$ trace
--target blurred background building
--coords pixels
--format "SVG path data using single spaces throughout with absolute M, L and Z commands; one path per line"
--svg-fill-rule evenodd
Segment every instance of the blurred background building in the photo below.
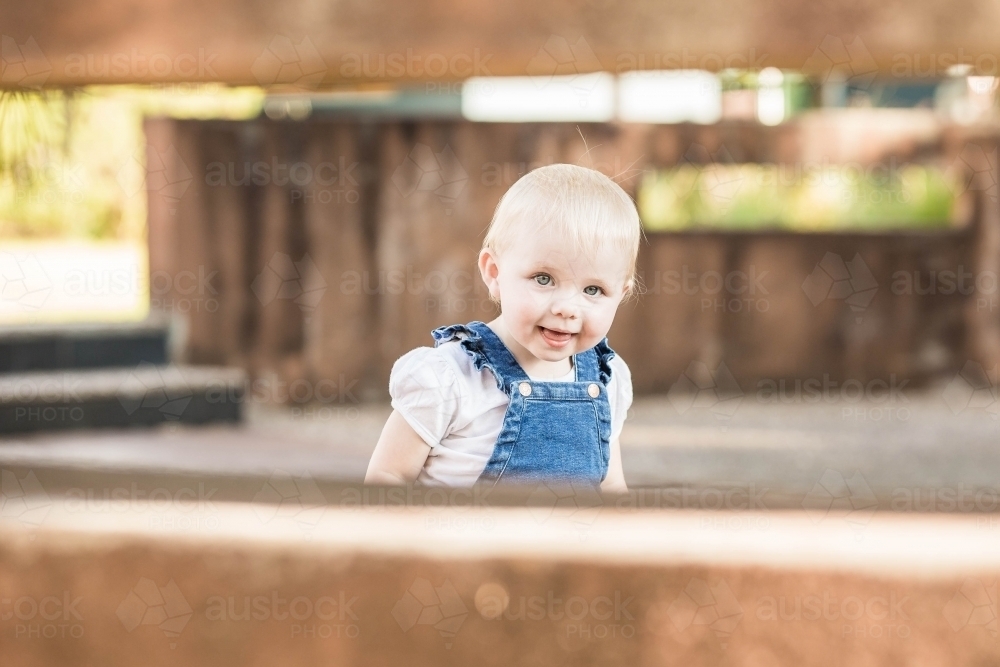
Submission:
M 761 379 L 806 378 L 825 370 L 842 380 L 895 376 L 921 382 L 953 376 L 970 356 L 997 359 L 996 290 L 982 274 L 996 268 L 988 222 L 990 186 L 972 182 L 975 175 L 988 180 L 996 79 L 957 64 L 928 76 L 881 76 L 860 43 L 861 64 L 832 60 L 820 46 L 803 66 L 828 58 L 821 79 L 775 68 L 586 72 L 590 46 L 554 36 L 529 64 L 550 73 L 327 91 L 313 91 L 329 69 L 310 43 L 277 37 L 255 62 L 261 83 L 271 77 L 298 92 L 221 85 L 111 86 L 6 93 L 3 224 L 7 247 L 3 315 L 7 322 L 132 321 L 163 312 L 177 319 L 180 358 L 314 382 L 346 373 L 367 399 L 384 399 L 391 362 L 442 323 L 494 316 L 475 272 L 475 257 L 494 205 L 514 180 L 531 168 L 561 160 L 591 165 L 616 178 L 636 198 L 647 233 L 641 263 L 647 295 L 619 315 L 612 337 L 626 359 L 635 358 L 652 338 L 654 360 L 638 366 L 638 391 L 667 391 L 691 360 L 729 367 L 745 390 Z M 869 293 L 854 300 L 811 280 L 817 267 L 870 283 Z M 970 271 L 982 285 L 922 289 L 940 266 Z M 383 72 L 387 64 L 343 56 L 342 66 Z M 918 325 L 894 315 L 902 309 L 924 312 Z M 413 271 L 400 290 L 390 276 Z M 618 59 L 617 68 L 642 65 L 632 58 Z

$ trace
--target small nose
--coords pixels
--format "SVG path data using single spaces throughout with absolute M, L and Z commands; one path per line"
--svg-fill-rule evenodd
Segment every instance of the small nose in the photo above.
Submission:
M 553 314 L 562 317 L 569 319 L 575 319 L 579 317 L 580 313 L 580 308 L 573 296 L 568 298 L 557 298 L 553 304 L 552 309 Z

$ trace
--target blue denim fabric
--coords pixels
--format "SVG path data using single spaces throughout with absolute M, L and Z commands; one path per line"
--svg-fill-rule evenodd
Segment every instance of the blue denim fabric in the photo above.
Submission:
M 574 355 L 575 382 L 534 381 L 529 378 L 501 339 L 482 321 L 440 327 L 431 332 L 436 346 L 457 338 L 477 369 L 489 368 L 496 379 L 498 387 L 511 399 L 491 457 L 478 481 L 492 486 L 501 482 L 523 484 L 545 482 L 599 485 L 607 475 L 610 453 L 611 417 L 607 388 L 611 377 L 610 361 L 615 355 L 605 338 L 593 348 Z

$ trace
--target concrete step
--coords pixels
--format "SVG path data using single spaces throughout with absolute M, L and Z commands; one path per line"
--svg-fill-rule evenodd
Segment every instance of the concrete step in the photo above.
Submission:
M 232 502 L 199 477 L 161 489 L 153 478 L 110 481 L 78 473 L 69 486 L 47 489 L 29 469 L 0 470 L 4 501 L 0 518 L 0 654 L 9 665 L 170 665 L 232 667 L 250 664 L 425 665 L 818 665 L 990 665 L 999 663 L 996 589 L 1000 530 L 984 528 L 969 515 L 874 515 L 861 526 L 834 514 L 819 519 L 802 512 L 726 512 L 623 509 L 546 487 L 485 499 L 463 492 L 343 487 L 335 498 L 319 496 L 307 478 L 282 476 L 252 481 L 257 490 L 249 502 Z
M 199 424 L 214 422 L 239 422 L 247 379 L 243 370 L 224 367 L 160 366 L 142 361 L 133 368 L 52 371 L 0 375 L 0 434 L 47 430 L 144 426 L 168 422 Z
M 163 316 L 154 314 L 142 322 L 45 325 L 21 325 L 0 327 L 0 373 L 111 367 L 133 367 L 140 363 L 165 364 L 169 359 L 170 320 Z

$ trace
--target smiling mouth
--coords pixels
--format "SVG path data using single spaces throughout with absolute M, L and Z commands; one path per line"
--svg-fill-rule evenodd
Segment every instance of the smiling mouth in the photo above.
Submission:
M 569 332 L 564 332 L 543 327 L 539 327 L 542 337 L 551 345 L 557 347 L 561 347 L 568 343 L 574 334 Z

